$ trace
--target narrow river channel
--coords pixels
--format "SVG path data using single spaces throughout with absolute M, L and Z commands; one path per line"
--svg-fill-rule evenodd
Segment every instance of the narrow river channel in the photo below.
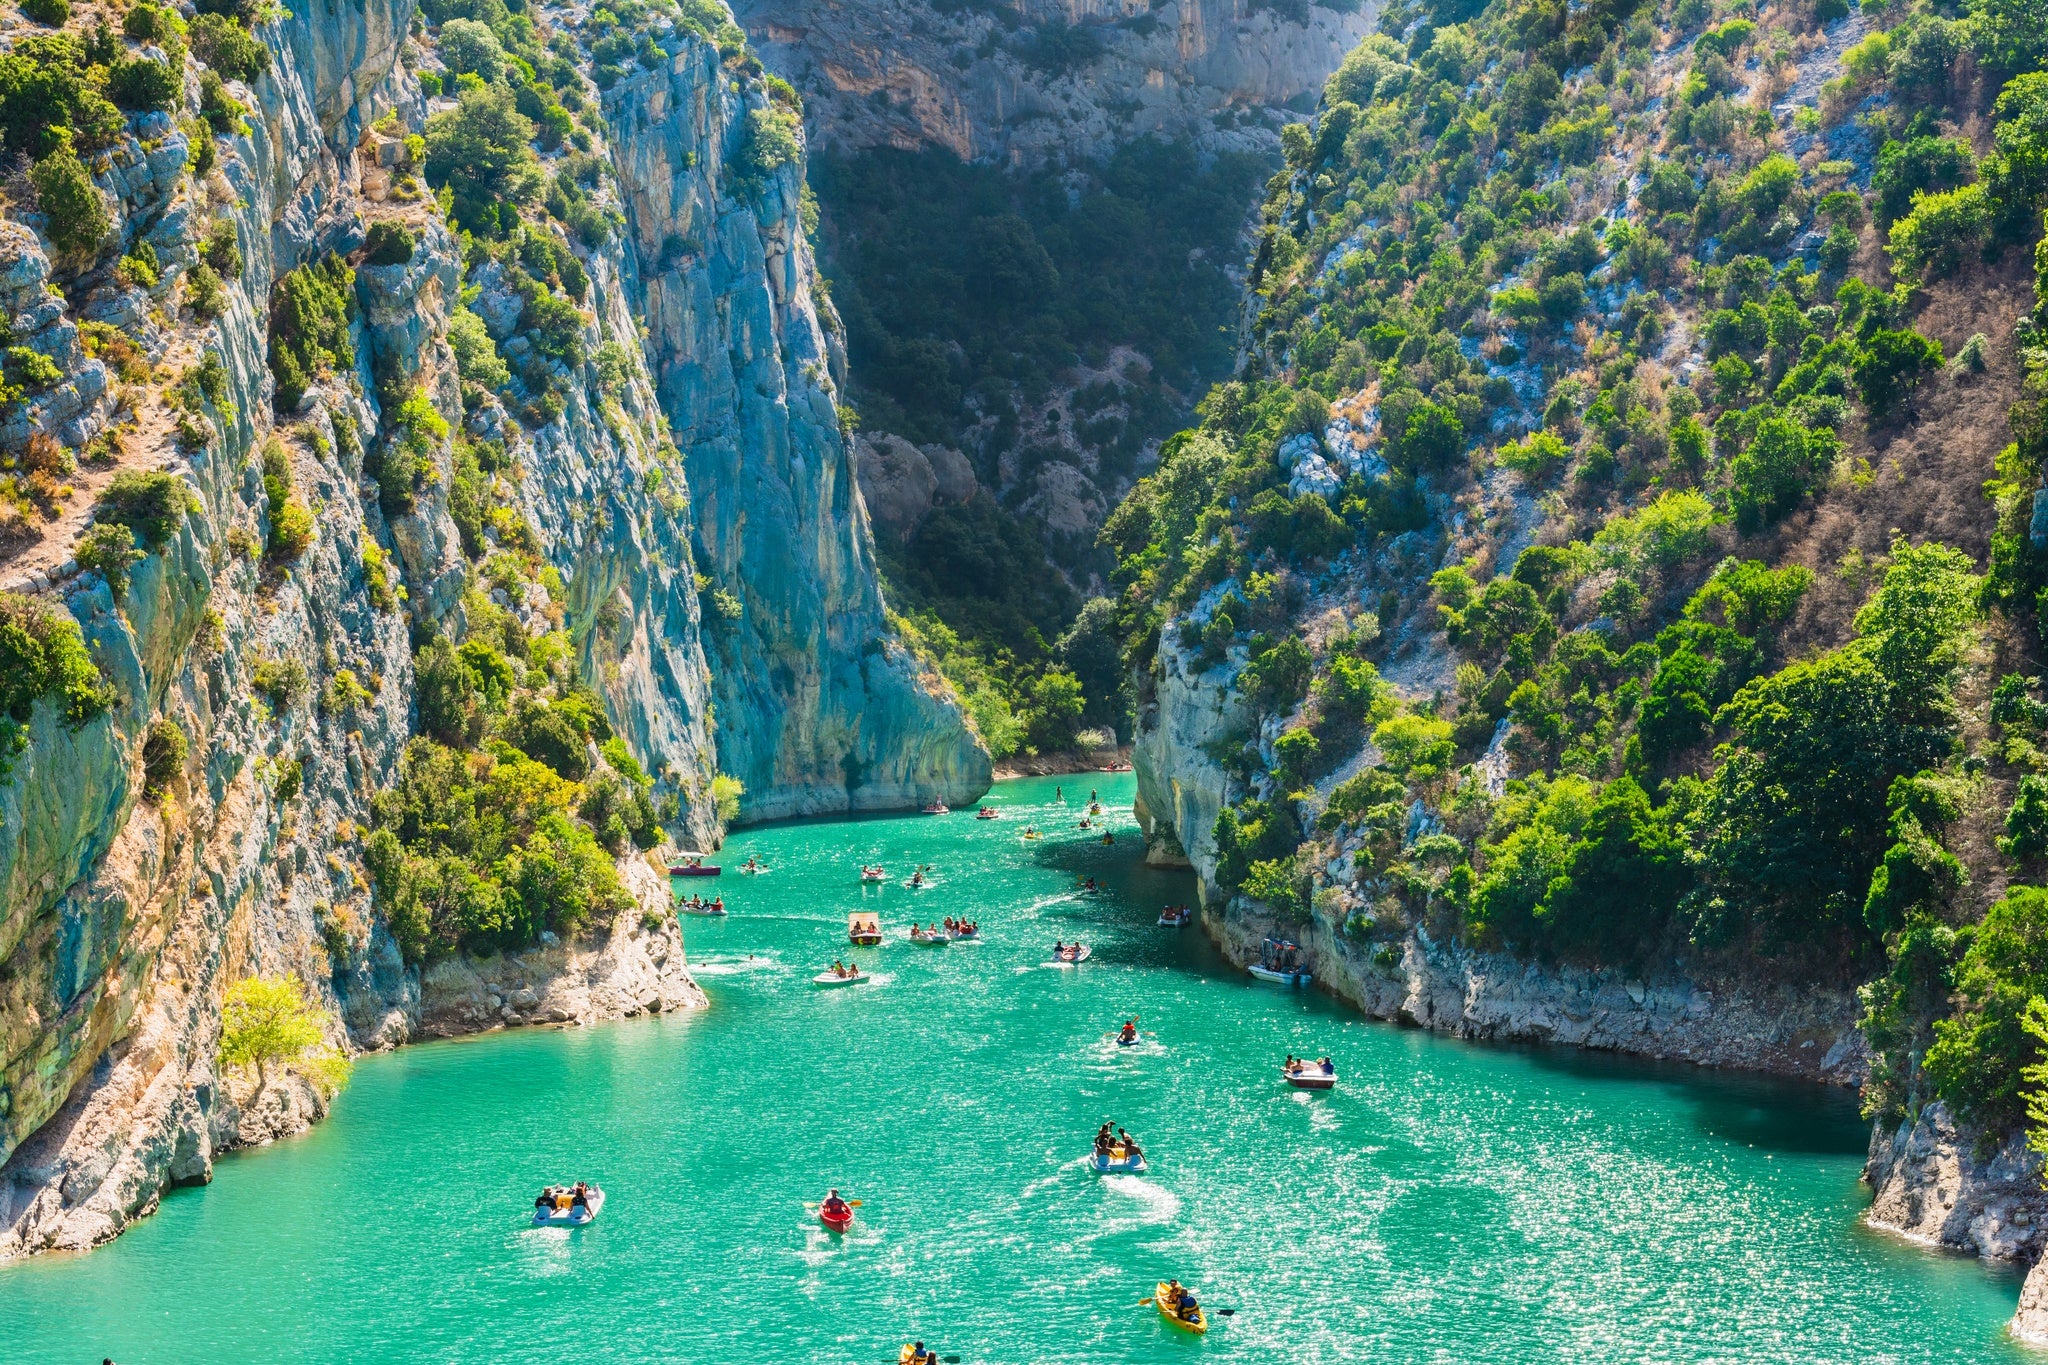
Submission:
M 1000 819 L 906 817 L 787 825 L 736 835 L 721 856 L 729 919 L 685 922 L 710 1011 L 580 1030 L 506 1033 L 365 1059 L 330 1120 L 306 1137 L 224 1161 L 212 1186 L 170 1195 L 160 1212 L 102 1251 L 0 1267 L 0 1359 L 42 1363 L 499 1361 L 886 1362 L 913 1336 L 967 1362 L 1352 1361 L 1987 1361 L 2021 1357 L 2003 1338 L 2018 1278 L 1871 1235 L 1857 1224 L 1863 1131 L 1848 1095 L 1558 1051 L 1474 1046 L 1362 1020 L 1320 995 L 1254 984 L 1189 931 L 1156 926 L 1162 904 L 1193 899 L 1188 877 L 1143 869 L 1127 777 L 1082 776 L 999 785 Z M 526 1226 L 537 1187 L 580 1177 L 609 1191 L 601 1219 L 575 1232 Z M 1179 1335 L 1137 1302 L 1171 1274 L 1234 1313 L 1200 1340 Z M 848 949 L 845 918 L 862 907 L 882 915 L 885 946 L 860 952 L 870 983 L 821 991 L 811 976 Z M 1153 1164 L 1147 1177 L 1093 1175 L 1080 1161 L 1105 1118 L 1139 1136 Z M 1277 1074 L 1288 1053 L 1334 1056 L 1342 1084 L 1326 1095 L 1289 1091 Z M 928 948 L 905 941 L 911 920 L 974 916 L 986 941 Z M 849 1235 L 828 1234 L 804 1208 L 831 1184 L 864 1201 Z M 1076 828 L 1090 788 L 1099 789 L 1116 843 Z M 1078 968 L 1046 965 L 1050 944 L 1080 938 L 1093 952 Z M 1144 1045 L 1118 1050 L 1108 1031 L 1139 1015 Z M 863 888 L 857 866 L 878 861 L 891 880 Z M 900 884 L 919 862 L 935 870 L 927 890 Z M 750 853 L 772 870 L 734 875 Z

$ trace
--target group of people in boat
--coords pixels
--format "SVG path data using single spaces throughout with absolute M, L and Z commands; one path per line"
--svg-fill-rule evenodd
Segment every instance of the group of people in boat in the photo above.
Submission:
M 587 1213 L 591 1189 L 585 1182 L 579 1181 L 572 1186 L 551 1186 L 544 1189 L 535 1201 L 536 1214 L 542 1216 L 551 1216 L 558 1212 Z
M 1334 1076 L 1334 1064 L 1331 1058 L 1326 1055 L 1317 1061 L 1295 1057 L 1289 1053 L 1284 1064 L 1284 1073 L 1289 1076 L 1319 1073 L 1328 1076 Z
M 861 872 L 863 880 L 874 881 L 881 881 L 886 875 L 886 869 L 878 865 L 874 866 L 862 865 Z
M 946 932 L 956 938 L 973 937 L 978 934 L 978 921 L 970 921 L 946 917 L 942 922 Z
M 860 969 L 857 965 L 849 966 L 836 958 L 829 970 L 836 977 L 843 980 L 857 977 L 861 974 Z
M 685 900 L 678 900 L 678 905 L 696 913 L 722 914 L 725 910 L 722 895 L 707 901 L 700 895 L 694 894 Z
M 1069 945 L 1057 940 L 1051 953 L 1055 960 L 1073 962 L 1079 960 L 1084 946 L 1079 942 Z
M 1199 1322 L 1201 1318 L 1200 1306 L 1193 1292 L 1176 1279 L 1168 1280 L 1165 1291 L 1163 1307 L 1184 1322 Z
M 1094 1141 L 1094 1150 L 1096 1154 L 1107 1157 L 1115 1157 L 1120 1148 L 1124 1160 L 1140 1158 L 1143 1154 L 1137 1143 L 1122 1127 L 1113 1125 L 1112 1121 L 1105 1121 L 1096 1134 Z

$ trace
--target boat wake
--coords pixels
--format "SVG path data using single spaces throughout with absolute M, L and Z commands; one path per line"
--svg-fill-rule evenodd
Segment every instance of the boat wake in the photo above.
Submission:
M 1181 1200 L 1173 1192 L 1141 1176 L 1122 1174 L 1100 1176 L 1100 1184 L 1117 1193 L 1131 1198 L 1141 1206 L 1138 1221 L 1141 1225 L 1158 1224 L 1172 1221 L 1180 1212 Z
M 702 977 L 734 976 L 756 972 L 783 970 L 783 965 L 771 954 L 751 955 L 737 958 L 708 958 L 692 961 L 688 967 L 693 976 Z

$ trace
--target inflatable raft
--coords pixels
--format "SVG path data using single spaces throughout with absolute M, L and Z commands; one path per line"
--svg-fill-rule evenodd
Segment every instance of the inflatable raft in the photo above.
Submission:
M 1129 1152 L 1119 1145 L 1107 1153 L 1097 1151 L 1090 1154 L 1089 1161 L 1092 1168 L 1099 1173 L 1119 1173 L 1142 1174 L 1147 1170 L 1147 1162 L 1141 1152 Z
M 605 1201 L 605 1193 L 600 1189 L 593 1187 L 587 1191 L 585 1208 L 579 1211 L 573 1207 L 546 1210 L 536 1207 L 533 1213 L 532 1222 L 534 1226 L 579 1227 L 594 1221 L 601 1211 Z

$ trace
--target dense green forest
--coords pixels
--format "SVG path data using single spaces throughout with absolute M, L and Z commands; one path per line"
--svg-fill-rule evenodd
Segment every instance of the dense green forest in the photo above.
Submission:
M 910 633 L 968 698 L 980 730 L 1000 758 L 1018 747 L 1067 748 L 1078 726 L 1115 729 L 1127 726 L 1123 678 L 1094 615 L 1072 637 L 1085 599 L 1073 589 L 1114 566 L 1089 537 L 1054 536 L 1019 506 L 1048 460 L 1084 465 L 1097 485 L 1112 492 L 1129 485 L 1149 449 L 1185 422 L 1194 398 L 1233 367 L 1238 289 L 1225 268 L 1238 259 L 1247 206 L 1271 164 L 1243 153 L 1203 157 L 1186 145 L 1144 139 L 1101 161 L 1022 172 L 958 160 L 946 151 L 823 153 L 812 162 L 811 180 L 825 209 L 821 241 L 833 299 L 846 326 L 854 407 L 863 426 L 963 450 L 987 494 L 968 507 L 938 508 L 906 544 L 879 545 L 892 597 Z M 1110 371 L 1117 348 L 1131 348 L 1149 361 Z M 1067 435 L 1048 436 L 1046 408 L 1069 404 L 1050 424 Z M 1075 385 L 1077 364 L 1108 376 Z M 1081 713 L 1070 715 L 1073 685 L 1084 698 Z
M 2040 311 L 2004 344 L 1978 332 L 1937 341 L 1986 294 L 2030 309 L 2048 185 L 2048 11 L 2021 1 L 1503 0 L 1481 7 L 1397 4 L 1329 82 L 1314 123 L 1286 130 L 1287 167 L 1268 184 L 1252 282 L 1252 363 L 1203 405 L 1110 520 L 1126 662 L 1144 690 L 1158 685 L 1165 650 L 1189 670 L 1229 669 L 1258 714 L 1282 720 L 1277 739 L 1225 736 L 1210 747 L 1242 793 L 1215 827 L 1221 887 L 1289 920 L 1320 916 L 1386 963 L 1413 924 L 1540 958 L 1644 969 L 1682 959 L 1698 968 L 1864 987 L 1865 1030 L 1879 1057 L 1866 1098 L 1873 1114 L 1896 1115 L 1937 1096 L 1993 1129 L 2020 1119 L 2023 1071 L 2048 1012 L 2048 849 L 2039 668 L 2048 540 L 2029 534 L 2048 451 L 2048 246 L 2040 251 Z M 1441 632 L 1457 656 L 1455 678 L 1399 693 L 1379 674 L 1395 642 Z M 1940 463 L 1941 426 L 2012 406 L 1996 469 Z M 1500 738 L 1521 776 L 1494 791 L 1474 762 Z M 1377 762 L 1334 786 L 1328 776 L 1370 740 Z M 1923 511 L 1958 480 L 1964 506 L 1948 523 Z M 1853 518 L 1878 538 L 1823 560 Z M 1846 19 L 1868 29 L 1844 52 L 1823 43 Z M 1361 876 L 1340 886 L 1325 875 L 1348 850 Z M 1305 604 L 1353 604 L 1306 630 Z

